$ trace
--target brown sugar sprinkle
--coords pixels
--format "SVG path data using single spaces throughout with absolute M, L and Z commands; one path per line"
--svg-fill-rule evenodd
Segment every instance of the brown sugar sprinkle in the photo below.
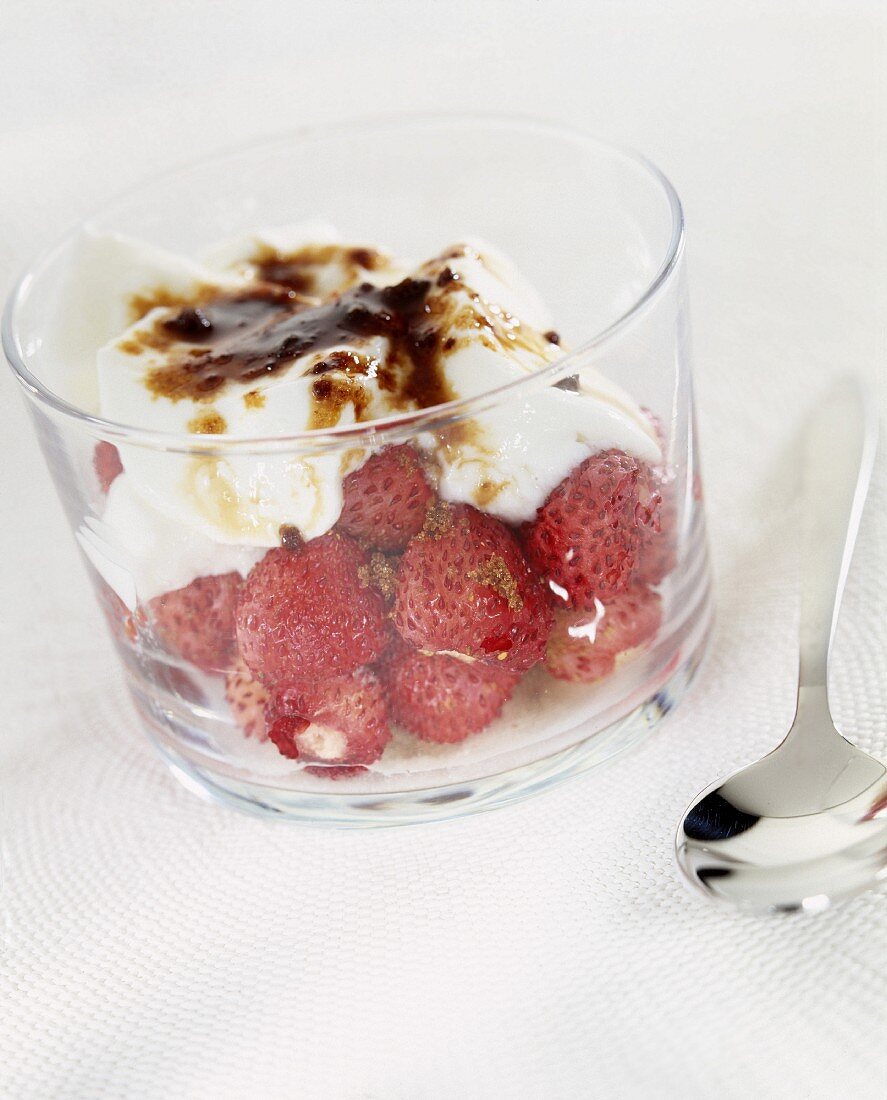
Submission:
M 210 410 L 191 419 L 186 427 L 191 434 L 224 434 L 227 429 L 226 421 L 216 410 Z
M 243 401 L 246 408 L 253 409 L 258 409 L 264 407 L 266 400 L 265 394 L 255 390 L 252 390 L 243 395 Z
M 494 554 L 477 569 L 469 572 L 469 578 L 478 584 L 491 588 L 507 601 L 509 609 L 516 611 L 522 610 L 524 602 L 518 591 L 516 582 L 503 558 L 499 555 Z
M 421 532 L 418 538 L 438 539 L 452 527 L 453 521 L 451 511 L 445 503 L 437 501 L 433 503 L 428 507 Z
M 414 464 L 418 462 L 421 466 L 421 460 L 414 447 L 404 447 L 394 452 L 398 464 L 405 470 L 410 471 L 414 470 Z
M 305 543 L 299 530 L 295 525 L 284 524 L 279 527 L 279 534 L 281 546 L 290 551 L 296 551 Z
M 372 587 L 381 593 L 386 600 L 393 598 L 396 586 L 396 577 L 394 569 L 386 556 L 380 552 L 373 552 L 367 564 L 362 565 L 357 569 L 360 582 L 363 587 Z

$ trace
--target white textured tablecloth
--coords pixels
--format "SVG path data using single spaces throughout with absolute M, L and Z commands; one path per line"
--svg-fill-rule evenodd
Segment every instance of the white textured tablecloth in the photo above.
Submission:
M 883 373 L 887 270 L 884 81 L 886 18 L 880 3 L 436 3 L 372 4 L 92 3 L 88 7 L 40 0 L 7 4 L 0 15 L 0 278 L 5 290 L 17 268 L 70 221 L 146 172 L 247 136 L 356 111 L 479 106 L 554 115 L 646 149 L 674 179 L 688 210 L 702 453 L 720 600 L 714 650 L 686 701 L 645 747 L 602 770 L 511 809 L 443 825 L 361 833 L 325 832 L 255 820 L 203 802 L 176 784 L 143 741 L 13 383 L 3 377 L 0 412 L 0 597 L 5 951 L 0 1029 L 0 1091 L 13 1098 L 783 1097 L 883 1097 L 887 1091 L 887 893 L 872 893 L 816 918 L 750 919 L 710 908 L 678 882 L 671 853 L 675 822 L 687 802 L 707 781 L 767 751 L 785 730 L 792 710 L 796 608 L 792 444 L 803 414 L 838 369 Z M 887 753 L 887 473 L 882 456 L 864 523 L 840 632 L 835 684 L 836 711 L 848 735 L 866 749 Z

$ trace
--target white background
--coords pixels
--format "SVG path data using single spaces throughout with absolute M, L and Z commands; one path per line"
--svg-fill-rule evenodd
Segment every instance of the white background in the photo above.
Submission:
M 66 225 L 143 175 L 240 140 L 324 119 L 405 109 L 503 109 L 558 118 L 645 150 L 673 179 L 686 204 L 704 471 L 719 589 L 719 631 L 711 658 L 682 708 L 643 750 L 558 791 L 505 811 L 448 825 L 355 835 L 284 828 L 206 805 L 175 785 L 139 739 L 101 626 L 11 379 L 0 380 L 0 553 L 0 680 L 9 1007 L 0 1019 L 1 1090 L 11 1097 L 786 1097 L 883 1096 L 887 1090 L 887 893 L 871 894 L 813 920 L 759 921 L 710 910 L 677 883 L 669 851 L 678 812 L 705 782 L 772 747 L 790 719 L 796 614 L 792 445 L 802 414 L 839 369 L 884 374 L 887 12 L 881 2 L 530 2 L 278 3 L 7 0 L 0 7 L 0 288 Z M 880 464 L 841 628 L 835 709 L 858 743 L 887 754 L 887 478 Z

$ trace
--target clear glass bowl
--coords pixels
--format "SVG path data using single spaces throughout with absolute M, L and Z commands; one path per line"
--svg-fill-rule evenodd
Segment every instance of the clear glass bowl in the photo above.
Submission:
M 602 762 L 643 738 L 680 698 L 701 658 L 711 626 L 712 597 L 695 438 L 680 202 L 668 181 L 645 159 L 578 133 L 522 119 L 440 116 L 316 128 L 236 151 L 154 179 L 83 224 L 97 231 L 123 233 L 187 255 L 266 225 L 323 219 L 337 226 L 345 240 L 377 241 L 397 255 L 425 257 L 461 236 L 479 236 L 506 250 L 552 308 L 566 354 L 545 368 L 472 398 L 382 420 L 267 439 L 165 434 L 107 421 L 77 406 L 73 348 L 48 348 L 44 342 L 76 237 L 73 233 L 29 270 L 7 304 L 2 335 L 7 357 L 23 388 L 44 452 L 105 612 L 133 699 L 148 734 L 176 775 L 190 787 L 239 807 L 306 821 L 347 825 L 422 821 L 503 804 Z M 172 480 L 197 463 L 221 461 L 265 469 L 408 445 L 421 454 L 477 424 L 509 424 L 514 433 L 550 429 L 553 391 L 562 399 L 596 369 L 648 410 L 662 443 L 663 461 L 628 478 L 638 496 L 639 549 L 628 584 L 647 582 L 648 628 L 638 643 L 613 655 L 606 650 L 608 601 L 591 602 L 579 618 L 563 611 L 563 575 L 531 555 L 526 527 L 506 534 L 516 554 L 530 557 L 551 609 L 536 606 L 525 628 L 546 634 L 553 614 L 571 646 L 588 646 L 585 682 L 570 682 L 552 675 L 543 660 L 512 677 L 500 715 L 470 736 L 443 722 L 447 744 L 424 740 L 393 722 L 393 739 L 369 766 L 333 767 L 344 751 L 303 744 L 299 759 L 286 758 L 254 724 L 246 733 L 228 701 L 244 683 L 233 635 L 212 655 L 184 653 L 170 642 L 156 602 L 138 603 L 139 572 L 102 526 L 107 497 L 96 468 L 117 449 L 124 463 L 164 463 Z M 389 710 L 396 709 L 389 668 L 369 644 L 372 679 Z M 156 544 L 157 564 L 176 555 L 177 543 Z M 454 692 L 461 707 L 470 688 L 457 677 Z M 563 447 L 574 445 L 573 429 L 564 421 Z M 209 564 L 206 573 L 225 573 L 229 566 Z M 255 684 L 254 701 L 271 685 Z M 385 621 L 389 607 L 377 592 Z

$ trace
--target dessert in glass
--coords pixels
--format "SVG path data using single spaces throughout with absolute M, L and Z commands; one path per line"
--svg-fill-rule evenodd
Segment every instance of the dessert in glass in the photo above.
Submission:
M 142 724 L 175 773 L 190 786 L 247 809 L 336 825 L 423 821 L 501 804 L 600 762 L 639 740 L 677 701 L 702 657 L 711 622 L 711 592 L 693 422 L 680 205 L 667 180 L 640 157 L 555 127 L 506 119 L 405 119 L 307 132 L 229 154 L 154 181 L 83 224 L 30 271 L 9 300 L 3 338 L 104 613 Z

